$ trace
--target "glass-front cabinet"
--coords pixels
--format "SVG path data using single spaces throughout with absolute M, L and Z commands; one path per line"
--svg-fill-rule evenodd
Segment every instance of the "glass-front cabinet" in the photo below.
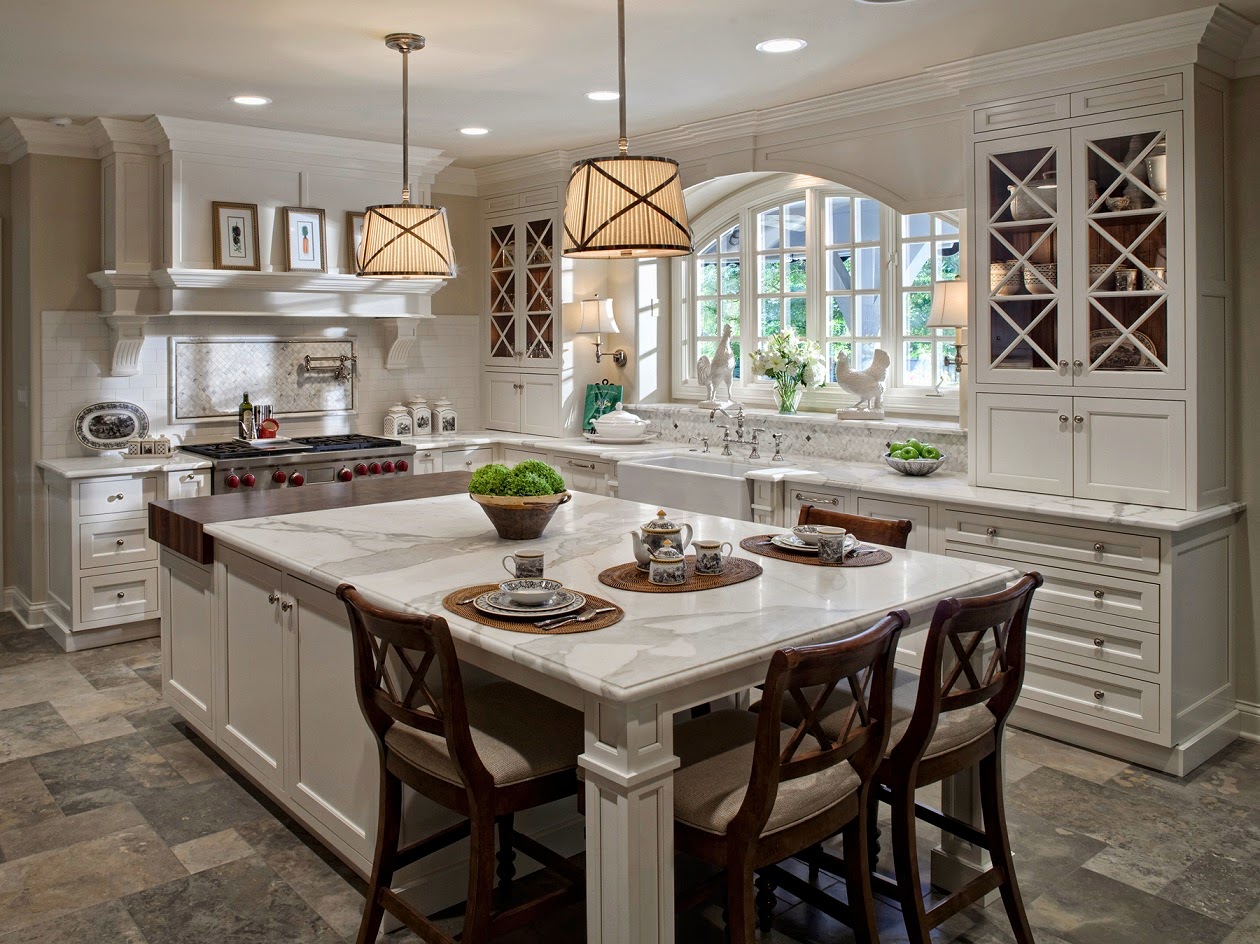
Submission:
M 554 212 L 489 221 L 486 232 L 488 268 L 488 308 L 485 364 L 489 366 L 537 367 L 542 368 L 559 366 L 562 329 L 560 317 L 557 226 Z
M 1015 384 L 1071 385 L 1071 227 L 1068 217 L 1068 201 L 1061 196 L 1071 192 L 1070 132 L 1064 131 L 1011 138 L 979 145 L 977 159 L 978 254 L 976 271 L 981 284 L 976 287 L 978 319 L 974 344 L 977 375 L 979 382 Z
M 1119 121 L 980 143 L 977 150 L 978 296 L 974 363 L 979 384 L 1183 389 L 1185 376 L 1180 114 Z

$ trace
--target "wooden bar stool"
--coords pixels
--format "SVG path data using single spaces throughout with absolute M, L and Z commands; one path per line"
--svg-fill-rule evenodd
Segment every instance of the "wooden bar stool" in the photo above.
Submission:
M 576 759 L 583 749 L 583 719 L 581 714 L 527 689 L 501 680 L 465 689 L 448 626 L 444 618 L 395 612 L 370 605 L 351 585 L 342 584 L 336 594 L 345 602 L 353 631 L 357 693 L 361 709 L 378 742 L 381 766 L 379 813 L 374 860 L 357 944 L 374 943 L 385 911 L 389 911 L 427 942 L 454 942 L 450 936 L 391 890 L 394 871 L 470 836 L 470 872 L 462 942 L 478 944 L 534 920 L 542 910 L 580 896 L 584 882 L 582 870 L 563 857 L 513 829 L 513 814 L 576 794 Z M 491 903 L 495 874 L 495 825 L 499 828 L 498 878 L 506 884 L 513 877 L 515 849 L 562 875 L 566 886 L 492 916 Z M 464 822 L 399 848 L 402 785 L 468 818 Z M 427 679 L 435 663 L 438 677 L 436 686 Z
M 724 872 L 679 900 L 680 912 L 698 903 L 726 884 L 729 939 L 733 942 L 755 941 L 753 875 L 759 871 L 757 911 L 772 910 L 776 883 L 799 894 L 798 884 L 817 890 L 773 865 L 839 831 L 844 833 L 849 906 L 828 897 L 821 905 L 853 929 L 859 942 L 877 942 L 867 847 L 869 793 L 887 742 L 891 704 L 890 683 L 897 636 L 909 618 L 898 610 L 857 636 L 832 643 L 777 651 L 771 659 L 759 714 L 725 709 L 676 726 L 673 739 L 681 765 L 674 778 L 675 849 L 723 868 Z M 835 733 L 822 731 L 816 715 L 839 685 L 847 689 L 853 708 Z M 788 697 L 798 706 L 802 719 L 794 729 L 781 724 L 782 705 Z M 817 686 L 817 696 L 809 702 L 801 690 Z
M 843 528 L 864 542 L 895 548 L 906 548 L 909 535 L 914 524 L 908 519 L 885 519 L 854 515 L 820 509 L 811 504 L 802 504 L 798 516 L 798 525 L 825 525 Z
M 1003 797 L 1002 742 L 1005 725 L 1019 695 L 1024 677 L 1027 621 L 1034 592 L 1044 579 L 1033 571 L 1003 591 L 984 596 L 939 601 L 926 642 L 921 674 L 896 670 L 893 687 L 893 721 L 889 747 L 878 770 L 871 803 L 883 798 L 892 807 L 892 837 L 896 882 L 876 873 L 871 882 L 875 889 L 900 900 L 910 942 L 929 944 L 932 929 L 990 892 L 998 889 L 1018 944 L 1034 944 L 1018 886 L 1005 817 Z M 990 852 L 993 866 L 929 909 L 925 909 L 916 848 L 916 817 Z M 915 801 L 915 790 L 974 766 L 978 767 L 983 828 L 979 829 Z M 850 701 L 838 692 L 822 710 L 821 725 L 828 733 L 841 728 Z M 811 850 L 805 861 L 844 875 L 844 862 L 820 850 Z

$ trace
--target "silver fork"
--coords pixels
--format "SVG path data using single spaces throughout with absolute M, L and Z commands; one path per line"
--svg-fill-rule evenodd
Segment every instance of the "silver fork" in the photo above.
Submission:
M 614 611 L 617 607 L 606 607 L 597 609 L 588 609 L 575 616 L 569 616 L 543 621 L 535 624 L 538 628 L 549 631 L 574 622 L 581 623 L 588 622 L 596 616 L 604 613 Z

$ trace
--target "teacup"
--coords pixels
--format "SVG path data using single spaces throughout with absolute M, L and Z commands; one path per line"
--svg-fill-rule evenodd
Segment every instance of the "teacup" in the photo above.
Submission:
M 691 542 L 695 552 L 695 572 L 699 574 L 714 575 L 722 573 L 726 562 L 734 549 L 729 542 L 722 542 L 715 540 L 708 540 L 696 539 Z
M 544 573 L 544 552 L 539 550 L 520 550 L 511 555 L 505 556 L 502 561 L 504 569 L 511 575 L 518 578 L 542 578 Z
M 836 564 L 843 563 L 846 555 L 846 542 L 847 534 L 845 529 L 836 527 L 828 527 L 824 530 L 820 526 L 820 535 L 818 545 L 820 562 L 827 564 Z
M 562 587 L 562 582 L 550 579 L 528 578 L 519 578 L 499 583 L 499 589 L 505 593 L 513 603 L 522 606 L 540 606 L 550 601 Z

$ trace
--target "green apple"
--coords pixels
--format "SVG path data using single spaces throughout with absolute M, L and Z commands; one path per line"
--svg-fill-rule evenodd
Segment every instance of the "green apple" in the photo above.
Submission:
M 920 448 L 920 454 L 923 459 L 940 459 L 940 451 L 936 447 L 929 445 L 925 445 Z
M 902 450 L 907 444 L 903 442 L 893 442 L 888 444 L 889 454 L 894 455 Z
M 903 460 L 915 460 L 921 458 L 918 450 L 911 446 L 907 446 L 898 452 L 896 457 Z
M 915 448 L 916 450 L 920 448 L 921 444 L 918 440 L 913 438 L 910 438 L 905 441 L 905 445 Z

